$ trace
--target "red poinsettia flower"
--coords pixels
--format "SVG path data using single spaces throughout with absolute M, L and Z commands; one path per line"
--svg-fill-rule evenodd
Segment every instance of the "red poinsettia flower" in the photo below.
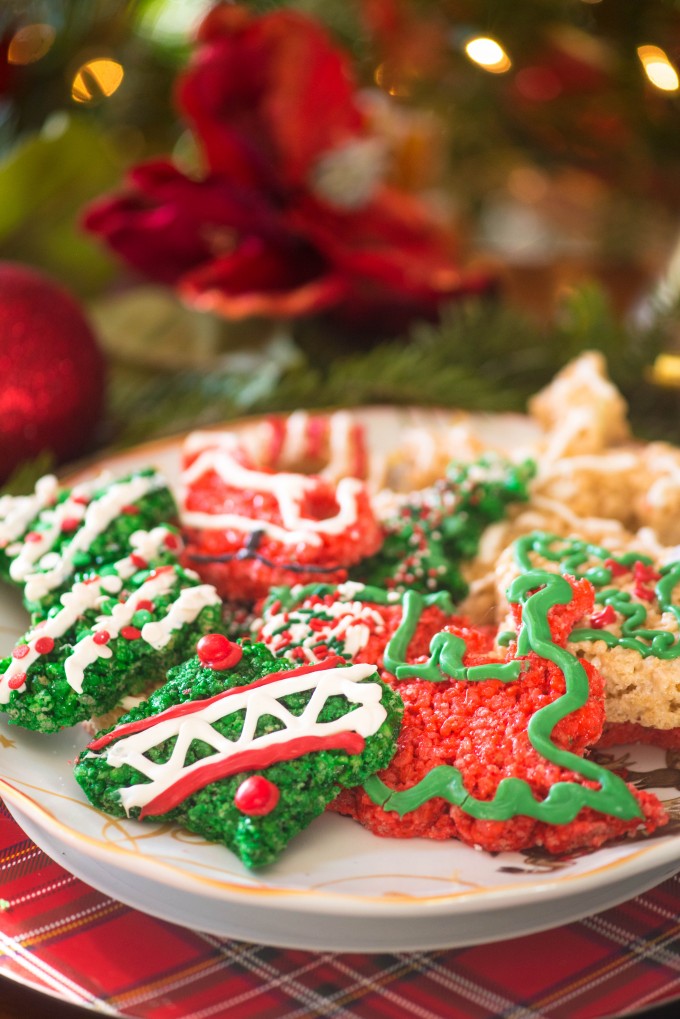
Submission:
M 130 175 L 124 193 L 95 202 L 86 212 L 85 227 L 99 235 L 134 268 L 156 280 L 174 286 L 188 303 L 233 319 L 254 315 L 297 316 L 325 310 L 372 327 L 399 328 L 416 316 L 432 317 L 443 300 L 485 287 L 487 280 L 464 276 L 451 251 L 451 235 L 436 225 L 421 201 L 383 183 L 384 161 L 380 140 L 371 134 L 359 104 L 347 60 L 315 21 L 296 12 L 282 10 L 256 19 L 241 7 L 220 5 L 210 12 L 200 28 L 195 56 L 177 85 L 178 104 L 198 139 L 206 170 L 199 179 L 188 177 L 166 159 L 138 165 Z

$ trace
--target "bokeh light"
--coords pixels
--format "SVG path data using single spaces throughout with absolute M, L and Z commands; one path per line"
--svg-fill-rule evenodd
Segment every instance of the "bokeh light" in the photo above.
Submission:
M 465 52 L 472 61 L 487 71 L 498 74 L 507 72 L 512 66 L 511 60 L 501 45 L 495 40 L 489 37 L 477 37 L 468 41 L 465 46 Z
M 34 63 L 46 55 L 52 46 L 55 38 L 55 29 L 49 24 L 38 23 L 23 26 L 17 30 L 10 40 L 7 55 L 8 63 L 15 65 L 25 65 Z
M 124 70 L 121 64 L 110 58 L 103 57 L 90 60 L 79 68 L 72 81 L 71 94 L 74 101 L 83 104 L 95 102 L 102 98 L 111 96 L 118 89 L 124 78 Z
M 651 84 L 660 90 L 668 92 L 677 92 L 680 87 L 680 78 L 676 69 L 666 54 L 661 48 L 651 45 L 644 45 L 637 48 L 638 56 L 643 66 L 645 73 Z

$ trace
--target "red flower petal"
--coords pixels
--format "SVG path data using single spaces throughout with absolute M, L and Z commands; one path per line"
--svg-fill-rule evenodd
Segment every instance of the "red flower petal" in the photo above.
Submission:
M 291 317 L 307 314 L 326 308 L 336 303 L 344 296 L 346 288 L 339 275 L 331 271 L 312 249 L 294 250 L 276 249 L 255 238 L 250 238 L 231 255 L 217 260 L 185 277 L 180 285 L 180 293 L 187 302 L 201 310 L 215 312 L 227 318 L 237 319 L 254 315 Z

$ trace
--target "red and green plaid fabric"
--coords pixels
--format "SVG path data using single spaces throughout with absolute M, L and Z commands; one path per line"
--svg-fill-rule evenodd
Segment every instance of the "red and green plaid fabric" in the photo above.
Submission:
M 137 912 L 88 887 L 48 858 L 24 835 L 0 802 L 0 973 L 104 1014 L 165 1019 L 204 1019 L 228 1015 L 232 1019 L 337 1019 L 484 1019 L 501 1016 L 505 1019 L 587 1019 L 624 1014 L 680 997 L 680 878 L 675 877 L 626 904 L 561 928 L 490 945 L 439 951 L 375 955 L 315 953 L 247 944 L 184 929 Z

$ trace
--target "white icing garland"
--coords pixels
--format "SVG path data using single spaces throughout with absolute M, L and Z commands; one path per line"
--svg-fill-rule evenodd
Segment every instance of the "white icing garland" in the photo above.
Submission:
M 21 658 L 12 658 L 7 670 L 0 678 L 0 704 L 7 704 L 13 689 L 24 690 L 27 683 L 12 688 L 10 681 L 23 674 L 40 658 L 35 644 L 43 637 L 61 638 L 87 610 L 91 610 L 122 589 L 123 582 L 140 569 L 134 560 L 138 555 L 147 561 L 154 559 L 172 532 L 163 525 L 148 532 L 138 531 L 129 537 L 133 553 L 114 564 L 115 573 L 78 583 L 61 597 L 61 610 L 28 633 L 26 641 L 29 651 Z M 79 694 L 82 690 L 85 669 L 96 660 L 113 656 L 111 650 L 106 644 L 96 644 L 94 634 L 105 630 L 113 640 L 123 627 L 130 624 L 140 602 L 165 594 L 178 582 L 176 567 L 161 567 L 125 602 L 115 606 L 112 614 L 98 616 L 90 634 L 77 642 L 64 662 L 65 675 L 68 683 Z M 141 629 L 141 638 L 157 650 L 167 645 L 174 631 L 195 619 L 205 606 L 221 603 L 215 589 L 207 584 L 181 590 L 176 601 L 169 606 L 163 619 L 146 623 Z M 193 572 L 184 571 L 192 580 L 197 577 Z
M 28 526 L 38 515 L 41 511 L 54 503 L 58 494 L 58 481 L 54 475 L 45 475 L 36 482 L 34 494 L 22 496 L 13 496 L 7 495 L 0 497 L 0 549 L 19 538 L 25 531 Z
M 386 718 L 386 711 L 381 702 L 382 689 L 379 683 L 361 683 L 376 671 L 372 664 L 361 664 L 297 675 L 285 676 L 266 685 L 240 692 L 237 687 L 230 695 L 203 706 L 197 701 L 195 711 L 177 717 L 161 719 L 148 729 L 121 738 L 101 752 L 110 767 L 128 764 L 150 780 L 119 791 L 125 812 L 134 807 L 143 807 L 183 778 L 207 764 L 205 758 L 186 766 L 186 754 L 194 740 L 205 742 L 216 752 L 207 759 L 211 764 L 226 760 L 245 750 L 258 750 L 288 742 L 299 737 L 328 736 L 343 732 L 354 732 L 366 738 L 376 733 Z M 239 740 L 231 741 L 220 734 L 212 727 L 216 721 L 245 708 L 245 716 Z M 320 722 L 319 716 L 328 698 L 342 694 L 352 704 L 360 705 L 334 721 Z M 280 701 L 283 697 L 312 690 L 312 696 L 301 715 L 292 715 Z M 153 763 L 146 755 L 150 749 L 173 737 L 177 737 L 171 756 L 166 763 Z M 260 717 L 270 714 L 282 722 L 285 728 L 256 737 L 255 733 Z
M 138 476 L 127 481 L 115 483 L 99 498 L 84 505 L 82 501 L 108 481 L 108 477 L 101 477 L 92 482 L 77 486 L 66 500 L 51 510 L 45 510 L 41 517 L 41 523 L 47 524 L 45 529 L 32 535 L 32 539 L 7 547 L 7 553 L 15 557 L 10 566 L 10 575 L 15 582 L 25 582 L 25 596 L 28 601 L 38 601 L 55 588 L 60 586 L 74 570 L 74 559 L 78 553 L 87 551 L 96 538 L 112 523 L 126 505 L 133 504 L 140 498 L 165 483 L 157 474 L 147 476 Z M 80 525 L 69 543 L 58 553 L 51 551 L 62 532 L 63 522 L 70 519 L 77 521 Z

